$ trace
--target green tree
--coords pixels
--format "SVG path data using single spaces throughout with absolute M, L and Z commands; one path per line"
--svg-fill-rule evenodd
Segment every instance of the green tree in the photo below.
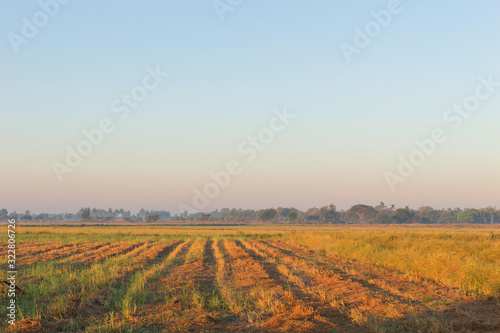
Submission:
M 330 204 L 332 205 L 321 207 L 319 210 L 319 215 L 323 222 L 324 224 L 328 221 L 336 222 L 339 219 L 340 215 L 336 210 L 336 206 L 334 204 Z
M 160 214 L 156 213 L 152 214 L 150 214 L 146 216 L 146 222 L 150 223 L 158 221 L 160 218 Z
M 412 223 L 415 214 L 413 210 L 409 209 L 409 207 L 404 207 L 406 208 L 401 208 L 397 209 L 394 213 L 394 219 L 395 219 L 397 223 L 401 224 L 408 223 Z
M 456 223 L 456 218 L 452 211 L 450 209 L 448 210 L 443 210 L 441 214 L 438 221 L 439 224 L 451 224 Z
M 484 218 L 479 210 L 475 209 L 467 209 L 458 215 L 457 220 L 458 223 L 485 223 L 485 222 Z
M 360 204 L 353 206 L 347 211 L 346 216 L 350 220 L 355 223 L 370 223 L 375 217 L 377 213 L 376 209 L 374 207 L 366 205 Z
M 470 211 L 464 211 L 458 215 L 457 220 L 458 223 L 474 223 L 475 219 L 474 214 Z
M 311 208 L 307 210 L 305 214 L 308 221 L 319 221 L 321 217 L 320 212 L 321 211 L 317 208 Z
M 272 220 L 276 217 L 277 212 L 276 210 L 271 208 L 272 209 L 266 209 L 261 211 L 260 214 L 259 213 L 261 219 L 268 222 Z
M 295 210 L 291 210 L 288 214 L 287 216 L 288 220 L 294 222 L 298 217 L 298 212 Z
M 91 210 L 88 208 L 84 209 L 82 209 L 81 212 L 81 216 L 83 220 L 90 220 L 91 218 Z
M 372 223 L 377 224 L 392 224 L 396 222 L 393 217 L 393 213 L 390 211 L 386 209 L 387 210 L 382 210 L 378 212 L 374 219 L 373 218 Z
M 277 210 L 277 214 L 278 216 L 281 220 L 288 219 L 288 216 L 292 209 L 290 208 L 278 208 Z
M 439 220 L 441 213 L 440 211 L 436 210 L 429 206 L 424 206 L 419 209 L 420 223 L 437 223 Z
M 496 217 L 496 209 L 497 208 L 489 206 L 491 207 L 484 208 L 480 210 L 484 220 L 484 223 L 493 224 L 495 223 Z

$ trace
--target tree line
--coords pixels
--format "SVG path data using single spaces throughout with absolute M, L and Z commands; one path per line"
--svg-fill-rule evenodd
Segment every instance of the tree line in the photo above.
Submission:
M 271 208 L 259 210 L 229 209 L 216 210 L 210 213 L 194 213 L 190 214 L 186 212 L 172 219 L 179 221 L 246 222 L 263 221 L 270 223 L 337 224 L 400 224 L 411 223 L 434 224 L 446 224 L 465 223 L 488 224 L 500 223 L 500 211 L 493 207 L 478 209 L 463 209 L 459 208 L 449 209 L 434 209 L 428 206 L 424 206 L 418 209 L 412 209 L 407 206 L 403 208 L 396 208 L 395 205 L 387 206 L 382 202 L 376 206 L 360 204 L 355 205 L 347 210 L 338 210 L 334 204 L 317 208 L 313 208 L 303 211 L 293 208 Z
M 140 222 L 138 221 L 154 222 L 160 220 L 170 220 L 172 215 L 167 211 L 146 210 L 142 209 L 136 214 L 132 214 L 129 210 L 119 209 L 112 210 L 110 207 L 109 210 L 85 207 L 87 208 L 81 208 L 77 213 L 69 213 L 49 214 L 45 213 L 35 214 L 27 210 L 23 213 L 19 214 L 15 211 L 10 213 L 5 209 L 0 209 L 0 220 L 13 219 L 25 221 L 44 222 L 65 221 L 69 222 L 80 221 L 100 221 L 104 222 L 109 221 L 117 221 L 121 220 L 131 222 Z
M 268 208 L 259 210 L 227 208 L 206 213 L 190 213 L 186 212 L 172 216 L 169 211 L 141 210 L 136 215 L 122 209 L 108 210 L 85 207 L 74 213 L 50 214 L 41 213 L 36 215 L 26 210 L 22 215 L 15 212 L 10 213 L 5 209 L 0 209 L 0 220 L 11 218 L 28 221 L 113 221 L 144 222 L 171 221 L 183 222 L 188 221 L 215 222 L 250 222 L 263 221 L 269 223 L 331 224 L 404 224 L 408 223 L 435 224 L 451 224 L 460 223 L 489 224 L 500 223 L 500 211 L 493 207 L 489 207 L 478 209 L 471 208 L 463 209 L 459 208 L 437 209 L 427 206 L 423 206 L 418 209 L 412 209 L 408 207 L 398 208 L 393 205 L 387 206 L 382 202 L 376 206 L 357 204 L 346 210 L 338 210 L 334 204 L 302 211 L 295 208 Z

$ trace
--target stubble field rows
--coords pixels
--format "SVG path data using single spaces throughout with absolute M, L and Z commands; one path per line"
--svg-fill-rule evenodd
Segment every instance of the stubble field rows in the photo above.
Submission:
M 84 233 L 49 232 L 26 228 L 18 249 L 19 285 L 28 295 L 18 295 L 18 322 L 14 330 L 48 332 L 300 332 L 398 332 L 402 331 L 429 332 L 496 332 L 500 330 L 500 315 L 498 294 L 499 242 L 495 232 L 472 232 L 465 234 L 449 231 L 371 231 L 370 235 L 362 231 L 255 231 L 249 232 L 220 229 L 182 232 L 161 228 L 152 233 L 130 228 L 129 233 L 111 229 L 106 231 L 95 227 Z M 429 254 L 441 259 L 441 274 L 436 274 L 432 259 L 428 259 L 428 267 L 418 267 L 421 256 L 409 257 L 408 253 L 426 245 L 419 242 L 411 246 L 407 244 L 408 238 L 420 239 L 443 238 L 443 243 L 427 244 Z M 458 259 L 465 261 L 461 269 L 466 270 L 480 262 L 483 266 L 476 274 L 475 282 L 462 279 L 462 273 L 453 271 Z M 468 256 L 452 258 L 463 238 L 473 236 L 477 239 L 466 243 L 478 251 Z M 390 256 L 403 255 L 397 252 L 406 251 L 408 256 L 395 259 Z M 375 251 L 376 242 L 370 237 L 378 240 L 383 247 Z M 1 307 L 5 308 L 7 299 L 1 298 Z M 451 256 L 449 262 L 441 258 L 447 255 Z M 2 329 L 14 329 L 5 325 Z

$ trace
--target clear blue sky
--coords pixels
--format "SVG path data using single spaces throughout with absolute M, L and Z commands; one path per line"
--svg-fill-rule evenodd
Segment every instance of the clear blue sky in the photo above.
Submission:
M 23 17 L 30 19 L 41 10 L 38 1 L 5 1 L 0 4 L 0 145 L 2 153 L 0 183 L 2 188 L 0 204 L 9 210 L 74 211 L 83 206 L 137 209 L 166 209 L 176 213 L 180 203 L 191 204 L 194 188 L 202 188 L 210 180 L 208 172 L 222 170 L 229 160 L 240 160 L 243 169 L 217 197 L 210 200 L 207 210 L 226 207 L 255 208 L 289 206 L 303 208 L 333 203 L 344 209 L 356 203 L 418 206 L 423 202 L 436 208 L 499 205 L 500 88 L 456 131 L 449 131 L 449 140 L 392 193 L 383 174 L 397 170 L 399 155 L 407 156 L 415 149 L 414 140 L 426 138 L 435 127 L 443 127 L 443 112 L 475 91 L 479 76 L 493 75 L 500 82 L 500 3 L 496 1 L 401 1 L 402 10 L 349 64 L 339 48 L 342 42 L 353 44 L 356 27 L 362 28 L 373 19 L 370 13 L 387 8 L 388 1 L 244 1 L 221 20 L 210 1 L 71 1 L 62 7 L 36 35 L 14 53 L 8 33 L 22 34 Z M 74 146 L 83 139 L 82 130 L 94 128 L 106 116 L 114 120 L 117 129 L 60 183 L 51 164 L 65 159 L 67 146 Z M 273 114 L 272 109 L 286 107 L 298 117 L 249 164 L 236 150 L 241 142 L 267 125 Z M 171 75 L 121 122 L 111 110 L 111 102 L 141 83 L 147 68 L 158 66 Z

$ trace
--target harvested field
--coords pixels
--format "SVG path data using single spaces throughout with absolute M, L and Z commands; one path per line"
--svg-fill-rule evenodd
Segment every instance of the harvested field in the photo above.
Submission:
M 28 294 L 18 296 L 18 320 L 15 329 L 2 323 L 2 330 L 31 332 L 359 332 L 500 332 L 499 284 L 500 240 L 495 231 L 401 231 L 396 229 L 389 231 L 331 230 L 299 231 L 254 229 L 208 228 L 185 228 L 185 233 L 167 228 L 155 229 L 129 227 L 117 229 L 93 227 L 87 228 L 72 228 L 76 234 L 69 235 L 66 230 L 51 234 L 36 228 L 20 233 L 18 286 Z M 414 252 L 419 265 L 424 255 L 450 260 L 441 260 L 441 271 L 437 270 L 434 259 L 429 259 L 428 267 L 416 265 L 408 254 Z M 460 260 L 464 260 L 464 267 L 475 279 L 468 279 L 457 267 Z M 374 248 L 380 240 L 386 246 L 377 253 L 366 252 L 367 247 Z M 482 250 L 465 256 L 461 246 Z M 409 238 L 422 240 L 414 246 L 407 242 Z M 7 307 L 6 298 L 0 296 L 0 307 Z M 428 254 L 417 252 L 416 247 L 426 247 Z M 408 253 L 397 261 L 390 256 L 404 255 L 404 250 Z M 427 239 L 434 243 L 422 244 Z

